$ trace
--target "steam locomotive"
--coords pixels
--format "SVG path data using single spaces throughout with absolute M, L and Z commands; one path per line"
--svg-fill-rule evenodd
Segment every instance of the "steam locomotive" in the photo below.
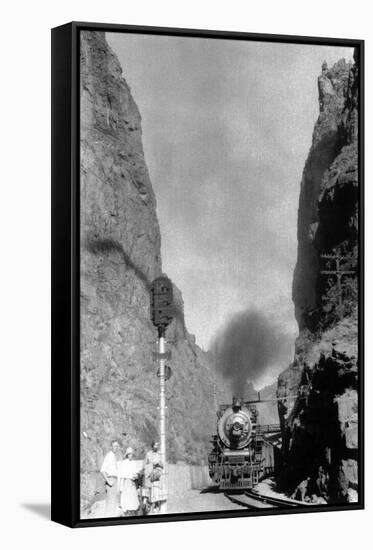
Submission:
M 245 402 L 240 398 L 234 397 L 231 405 L 221 405 L 217 413 L 217 434 L 213 436 L 211 441 L 213 446 L 212 450 L 208 457 L 209 474 L 214 483 L 222 490 L 243 489 L 253 488 L 264 474 L 274 469 L 273 447 L 267 445 L 264 436 L 265 432 L 269 433 L 273 431 L 270 426 L 261 426 L 257 425 L 258 413 L 255 402 Z

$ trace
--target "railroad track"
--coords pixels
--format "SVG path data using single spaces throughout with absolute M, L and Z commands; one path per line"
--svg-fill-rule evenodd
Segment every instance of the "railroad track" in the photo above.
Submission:
M 229 500 L 246 508 L 253 509 L 288 508 L 294 508 L 311 505 L 309 503 L 301 502 L 290 499 L 281 499 L 262 495 L 254 491 L 248 490 L 239 493 L 224 493 Z

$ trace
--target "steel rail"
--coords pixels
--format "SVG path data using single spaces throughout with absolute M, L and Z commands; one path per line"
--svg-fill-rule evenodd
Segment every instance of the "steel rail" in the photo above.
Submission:
M 231 501 L 247 508 L 254 508 L 258 509 L 271 508 L 293 508 L 309 506 L 313 504 L 305 502 L 296 501 L 292 499 L 283 499 L 275 497 L 263 495 L 251 490 L 246 490 L 241 493 L 229 493 L 225 492 L 224 495 Z
M 262 502 L 258 499 L 250 497 L 244 493 L 232 494 L 228 493 L 224 493 L 225 497 L 229 499 L 232 503 L 238 504 L 246 508 L 254 508 L 258 509 L 258 508 L 262 509 L 267 508 L 276 508 L 277 506 L 270 504 Z
M 248 497 L 253 498 L 266 503 L 271 504 L 276 507 L 296 508 L 297 507 L 309 506 L 310 503 L 300 501 L 296 501 L 293 499 L 288 498 L 282 499 L 281 498 L 264 495 L 251 490 L 246 490 L 245 493 Z

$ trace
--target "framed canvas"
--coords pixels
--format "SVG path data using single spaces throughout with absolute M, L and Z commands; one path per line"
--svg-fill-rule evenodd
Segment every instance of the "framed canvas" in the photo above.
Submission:
M 74 527 L 129 523 L 361 509 L 364 505 L 363 472 L 363 90 L 364 44 L 361 40 L 272 35 L 82 23 L 70 23 L 52 30 L 52 520 Z

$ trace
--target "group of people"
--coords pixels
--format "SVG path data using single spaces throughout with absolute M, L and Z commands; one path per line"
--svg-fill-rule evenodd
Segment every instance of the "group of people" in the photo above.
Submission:
M 111 444 L 111 450 L 106 454 L 100 471 L 105 481 L 106 494 L 105 505 L 105 517 L 114 517 L 121 515 L 154 514 L 160 511 L 162 501 L 161 480 L 164 468 L 159 451 L 159 445 L 156 441 L 152 443 L 151 448 L 146 454 L 143 464 L 140 469 L 133 459 L 134 451 L 131 447 L 127 447 L 123 460 L 119 441 L 113 440 Z
M 315 504 L 326 504 L 328 501 L 328 491 L 329 475 L 325 468 L 320 465 L 317 470 L 317 473 L 314 479 L 309 476 L 298 484 L 291 496 L 294 499 Z

